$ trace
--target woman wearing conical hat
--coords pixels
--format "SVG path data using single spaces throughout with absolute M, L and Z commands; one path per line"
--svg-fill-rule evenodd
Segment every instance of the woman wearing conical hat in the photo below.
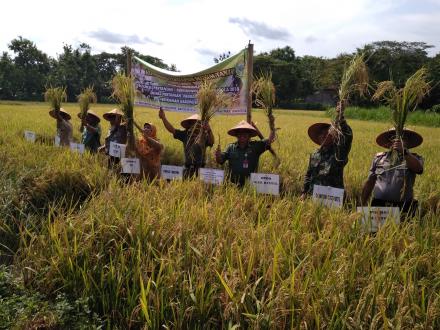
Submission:
M 208 124 L 206 127 L 201 127 L 201 123 L 199 115 L 195 114 L 181 121 L 181 125 L 185 130 L 180 130 L 173 127 L 173 126 L 167 119 L 165 113 L 161 107 L 159 113 L 159 117 L 162 121 L 166 129 L 172 134 L 175 139 L 179 140 L 183 143 L 185 160 L 183 178 L 190 178 L 198 175 L 198 170 L 205 166 L 205 157 L 206 147 L 212 147 L 214 143 L 214 137 L 211 129 Z M 201 129 L 202 129 L 206 137 L 206 142 L 204 147 L 197 143 L 196 139 Z
M 157 137 L 157 130 L 155 126 L 151 123 L 145 123 L 142 130 L 142 135 L 136 143 L 136 149 L 140 159 L 141 164 L 142 176 L 146 179 L 150 181 L 156 178 L 160 178 L 160 168 L 161 164 L 160 159 L 161 153 L 163 149 L 163 145 L 159 141 Z
M 368 178 L 364 185 L 362 193 L 362 201 L 363 205 L 367 205 L 371 195 L 373 196 L 371 203 L 372 206 L 392 206 L 399 207 L 402 212 L 414 215 L 418 207 L 418 203 L 414 198 L 413 188 L 417 174 L 422 174 L 424 163 L 423 158 L 417 154 L 409 150 L 422 144 L 423 140 L 421 135 L 409 129 L 404 129 L 402 139 L 396 139 L 396 132 L 394 128 L 378 135 L 375 142 L 380 146 L 390 150 L 379 153 L 374 157 L 370 170 Z
M 303 199 L 308 195 L 312 195 L 314 185 L 330 186 L 336 188 L 344 189 L 343 172 L 345 166 L 348 162 L 348 157 L 351 147 L 353 136 L 352 130 L 343 117 L 341 115 L 340 127 L 340 131 L 336 130 L 333 125 L 326 123 L 316 123 L 310 126 L 308 130 L 308 134 L 312 141 L 316 143 L 319 147 L 315 152 L 311 154 L 307 171 L 305 176 L 301 199 Z M 337 113 L 341 113 L 343 105 L 340 101 L 336 108 Z
M 59 108 L 61 109 L 57 113 L 55 110 L 51 110 L 49 113 L 51 117 L 55 118 L 57 121 L 57 134 L 60 139 L 60 146 L 69 146 L 72 139 L 73 131 L 73 127 L 71 123 L 70 122 L 71 117 L 69 113 L 67 113 L 63 108 Z
M 242 187 L 245 183 L 246 179 L 250 177 L 250 174 L 257 171 L 260 156 L 269 148 L 274 139 L 274 135 L 272 132 L 268 139 L 264 139 L 260 131 L 256 128 L 255 124 L 250 124 L 245 121 L 241 121 L 239 124 L 229 130 L 228 134 L 237 138 L 236 142 L 228 145 L 224 153 L 220 151 L 220 145 L 217 149 L 215 155 L 217 163 L 222 164 L 227 161 L 229 166 L 228 169 L 231 182 L 235 183 Z M 258 135 L 262 139 L 259 141 L 252 141 L 251 138 Z
M 100 120 L 99 116 L 94 112 L 92 110 L 88 110 L 85 118 L 81 118 L 81 114 L 78 114 L 81 120 L 81 125 L 80 129 L 82 136 L 81 142 L 89 152 L 93 153 L 97 152 L 100 145 L 100 139 L 101 133 Z

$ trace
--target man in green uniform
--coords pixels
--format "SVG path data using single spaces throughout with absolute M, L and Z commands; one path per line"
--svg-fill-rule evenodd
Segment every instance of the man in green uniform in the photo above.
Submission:
M 352 130 L 342 115 L 340 118 L 340 132 L 337 132 L 331 124 L 325 123 L 316 123 L 309 127 L 308 134 L 312 141 L 321 146 L 315 152 L 311 154 L 307 171 L 305 176 L 301 199 L 305 199 L 306 196 L 312 194 L 314 185 L 327 186 L 344 189 L 343 176 L 343 171 L 345 166 L 348 162 L 348 157 L 351 147 L 353 137 Z M 335 111 L 339 114 L 343 105 L 339 102 Z
M 206 147 L 212 147 L 214 143 L 214 137 L 211 129 L 208 124 L 206 127 L 201 127 L 200 117 L 196 114 L 185 119 L 180 123 L 184 130 L 180 130 L 173 127 L 173 126 L 167 119 L 165 113 L 161 107 L 159 113 L 159 117 L 162 121 L 166 129 L 172 134 L 175 139 L 179 140 L 183 143 L 184 151 L 184 158 L 185 160 L 183 176 L 187 179 L 198 175 L 198 169 L 205 166 L 205 157 Z M 205 144 L 203 147 L 197 140 L 200 130 L 203 130 L 203 134 L 205 134 Z
M 231 182 L 243 186 L 245 183 L 246 179 L 250 177 L 250 174 L 257 171 L 259 159 L 262 153 L 269 149 L 274 139 L 274 134 L 270 135 L 269 139 L 263 139 L 261 132 L 257 129 L 255 125 L 251 125 L 245 121 L 241 121 L 240 123 L 228 131 L 228 134 L 237 138 L 237 142 L 229 144 L 225 152 L 221 152 L 220 145 L 215 154 L 217 163 L 222 164 L 227 161 L 229 162 L 228 172 Z M 262 140 L 260 141 L 251 141 L 251 138 L 258 135 Z
M 414 198 L 413 190 L 416 174 L 423 174 L 423 158 L 417 154 L 409 151 L 409 149 L 419 146 L 423 141 L 422 136 L 412 130 L 404 129 L 402 140 L 395 138 L 396 133 L 394 129 L 379 135 L 376 139 L 378 145 L 390 150 L 376 154 L 373 160 L 368 178 L 364 185 L 362 193 L 362 201 L 363 205 L 367 205 L 371 195 L 374 195 L 370 206 L 380 206 L 399 207 L 403 213 L 413 216 L 417 210 L 418 206 L 418 202 Z

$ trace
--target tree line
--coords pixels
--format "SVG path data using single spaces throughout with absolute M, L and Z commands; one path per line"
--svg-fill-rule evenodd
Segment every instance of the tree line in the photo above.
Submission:
M 430 94 L 422 104 L 422 108 L 429 109 L 440 102 L 440 53 L 432 57 L 428 57 L 428 51 L 432 46 L 423 42 L 378 41 L 366 45 L 350 54 L 345 53 L 332 58 L 309 56 L 296 56 L 295 52 L 290 46 L 256 54 L 254 58 L 254 74 L 258 75 L 263 72 L 271 71 L 276 90 L 277 107 L 288 108 L 306 106 L 305 101 L 308 96 L 325 89 L 336 91 L 345 66 L 356 53 L 365 53 L 373 89 L 376 83 L 385 80 L 394 80 L 397 85 L 403 85 L 408 77 L 424 65 L 429 71 L 429 78 L 434 86 Z M 133 49 L 122 47 L 119 53 L 102 52 L 97 54 L 92 54 L 90 45 L 83 43 L 75 48 L 70 45 L 64 45 L 62 53 L 55 58 L 49 56 L 42 51 L 30 40 L 18 36 L 7 45 L 12 54 L 4 51 L 0 59 L 0 100 L 11 100 L 41 101 L 46 86 L 67 86 L 68 102 L 74 102 L 82 89 L 93 85 L 100 103 L 112 102 L 110 81 L 117 72 L 125 68 L 128 51 L 142 59 L 158 67 L 177 72 L 175 64 L 168 65 L 159 58 L 142 54 Z M 368 98 L 352 100 L 354 105 L 373 106 Z M 214 59 L 215 63 L 230 56 L 230 51 Z

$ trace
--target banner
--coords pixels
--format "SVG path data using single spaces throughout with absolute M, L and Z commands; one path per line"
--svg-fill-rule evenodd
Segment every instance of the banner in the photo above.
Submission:
M 227 109 L 220 109 L 219 113 L 228 114 L 246 114 L 247 110 L 247 103 L 248 77 L 246 61 L 247 59 L 247 48 L 239 53 L 226 59 L 210 68 L 204 70 L 193 74 L 182 74 L 161 69 L 146 62 L 137 57 L 133 57 L 133 62 L 131 71 L 137 92 L 135 103 L 136 105 L 157 108 L 161 107 L 165 110 L 176 112 L 197 112 L 197 94 L 200 84 L 205 80 L 214 82 L 218 89 L 232 96 L 234 101 L 231 107 Z

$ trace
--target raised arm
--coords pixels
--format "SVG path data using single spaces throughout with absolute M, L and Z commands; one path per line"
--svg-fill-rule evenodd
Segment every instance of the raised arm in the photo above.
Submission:
M 160 108 L 159 113 L 159 117 L 162 121 L 165 127 L 170 133 L 174 135 L 176 130 L 173 126 L 167 119 L 165 113 L 162 108 Z

